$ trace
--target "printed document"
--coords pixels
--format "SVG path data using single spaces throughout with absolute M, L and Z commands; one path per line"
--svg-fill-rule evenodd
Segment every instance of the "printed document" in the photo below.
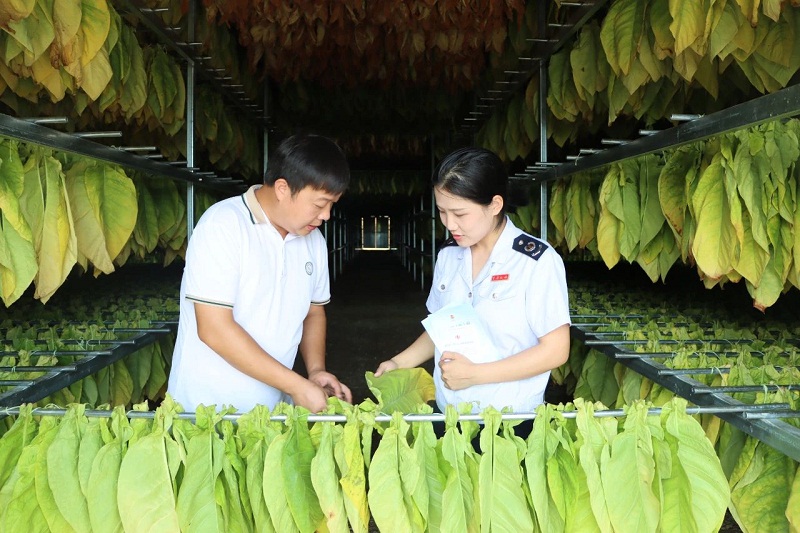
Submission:
M 439 352 L 450 351 L 461 353 L 473 362 L 478 363 L 495 361 L 499 358 L 485 324 L 472 306 L 467 303 L 451 304 L 428 316 L 422 323 Z

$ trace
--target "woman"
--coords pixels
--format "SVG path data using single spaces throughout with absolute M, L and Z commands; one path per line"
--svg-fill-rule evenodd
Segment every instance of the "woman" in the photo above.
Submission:
M 442 223 L 452 235 L 439 252 L 431 290 L 426 305 L 431 314 L 448 304 L 469 303 L 484 322 L 496 353 L 488 361 L 476 362 L 459 353 L 448 351 L 439 353 L 427 331 L 400 353 L 379 365 L 375 375 L 401 368 L 415 367 L 435 356 L 434 380 L 438 407 L 443 411 L 447 405 L 473 401 L 473 410 L 477 412 L 490 405 L 498 409 L 510 406 L 514 412 L 532 412 L 543 400 L 550 371 L 567 361 L 570 342 L 568 300 L 565 272 L 562 260 L 552 247 L 516 228 L 505 214 L 508 177 L 502 161 L 492 152 L 478 148 L 462 148 L 442 159 L 433 177 L 434 194 Z

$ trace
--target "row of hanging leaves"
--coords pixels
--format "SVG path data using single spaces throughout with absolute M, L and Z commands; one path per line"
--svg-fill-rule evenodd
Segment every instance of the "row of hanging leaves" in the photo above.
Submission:
M 724 105 L 726 93 L 738 88 L 747 91 L 753 88 L 762 93 L 773 92 L 785 86 L 800 66 L 800 13 L 795 8 L 800 2 L 719 0 L 699 2 L 676 2 L 668 0 L 615 0 L 600 23 L 591 22 L 583 26 L 574 42 L 551 56 L 548 66 L 548 137 L 560 146 L 576 139 L 581 131 L 595 131 L 624 115 L 651 124 L 674 113 L 684 112 L 694 91 L 701 89 L 715 100 L 704 99 L 705 112 L 717 105 Z M 479 141 L 508 160 L 527 156 L 538 137 L 535 94 L 539 79 L 533 77 L 524 95 L 518 94 L 489 119 L 479 133 Z
M 430 87 L 471 88 L 485 66 L 485 53 L 490 50 L 502 51 L 506 40 L 508 20 L 515 14 L 525 11 L 522 0 L 479 0 L 475 2 L 452 0 L 437 2 L 419 0 L 412 2 L 315 1 L 293 2 L 269 1 L 256 10 L 249 0 L 205 0 L 208 16 L 223 23 L 237 25 L 241 42 L 248 52 L 251 71 L 263 71 L 280 83 L 304 78 L 317 81 L 328 87 L 370 82 L 386 87 L 398 82 L 424 85 Z
M 0 292 L 7 307 L 17 300 L 31 284 L 35 284 L 34 297 L 45 303 L 63 283 L 76 265 L 88 272 L 90 264 L 95 275 L 111 273 L 132 255 L 143 259 L 160 245 L 164 250 L 167 265 L 177 256 L 183 256 L 186 245 L 186 203 L 173 180 L 131 178 L 119 166 L 71 154 L 57 152 L 7 139 L 0 139 L 0 236 Z M 213 200 L 205 193 L 199 193 L 198 210 L 207 208 Z
M 695 267 L 707 287 L 744 280 L 756 308 L 763 310 L 776 302 L 781 293 L 792 286 L 800 288 L 800 166 L 800 121 L 793 119 L 786 122 L 777 121 L 675 149 L 664 153 L 616 163 L 604 170 L 581 173 L 555 183 L 550 190 L 550 217 L 555 230 L 552 242 L 569 250 L 586 249 L 602 258 L 608 268 L 613 268 L 621 259 L 639 264 L 653 281 L 664 278 L 677 259 Z
M 165 158 L 173 160 L 186 156 L 185 126 L 186 90 L 184 75 L 178 63 L 160 46 L 143 46 L 138 42 L 133 25 L 125 21 L 105 0 L 71 1 L 56 5 L 45 0 L 28 0 L 14 3 L 0 13 L 0 68 L 0 100 L 19 116 L 68 116 L 75 129 L 96 127 L 97 122 L 122 129 L 131 143 L 142 139 L 144 145 L 152 144 L 154 136 Z M 199 139 L 219 168 L 239 172 L 246 176 L 260 176 L 258 136 L 254 134 L 255 127 L 233 119 L 229 111 L 219 111 L 223 104 L 221 95 L 213 93 L 199 106 L 207 112 L 196 121 L 201 134 L 221 121 L 231 133 L 224 140 L 212 135 L 201 135 Z M 233 41 L 228 32 L 208 24 L 201 16 L 197 31 L 207 47 L 214 47 L 214 57 L 227 69 L 237 66 Z M 210 108 L 216 114 L 206 119 Z
M 648 405 L 640 401 L 626 408 L 625 422 L 612 417 L 594 417 L 595 405 L 583 401 L 563 409 L 577 411 L 573 419 L 551 406 L 541 406 L 527 441 L 513 434 L 513 422 L 501 421 L 501 413 L 490 407 L 483 412 L 485 423 L 460 421 L 455 407 L 448 406 L 445 434 L 437 439 L 431 422 L 407 423 L 397 411 L 388 425 L 375 423 L 376 406 L 369 401 L 357 406 L 331 403 L 330 411 L 345 414 L 347 423 L 307 422 L 308 411 L 281 404 L 271 413 L 261 405 L 240 417 L 236 426 L 213 407 L 198 406 L 195 421 L 177 417 L 181 407 L 167 398 L 151 419 L 129 417 L 117 407 L 108 419 L 86 417 L 84 405 L 71 404 L 64 417 L 33 417 L 30 404 L 23 407 L 15 425 L 0 439 L 0 455 L 7 466 L 0 474 L 0 522 L 6 530 L 23 523 L 39 531 L 223 531 L 368 532 L 371 518 L 381 531 L 644 531 L 716 531 L 722 523 L 729 494 L 719 462 L 698 423 L 686 413 L 686 400 L 676 399 L 664 406 L 660 416 L 649 416 Z M 474 450 L 470 440 L 480 434 L 480 453 Z M 383 434 L 378 445 L 372 447 L 374 429 Z M 428 413 L 432 409 L 423 403 L 414 412 Z M 285 415 L 285 422 L 270 420 L 270 414 Z

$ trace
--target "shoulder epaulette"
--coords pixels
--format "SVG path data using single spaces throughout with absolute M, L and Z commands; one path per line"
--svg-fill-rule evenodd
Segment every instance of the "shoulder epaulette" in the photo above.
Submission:
M 440 249 L 450 246 L 458 246 L 457 242 L 451 237 L 446 240 L 441 244 Z
M 526 234 L 521 234 L 514 240 L 513 249 L 535 260 L 538 260 L 548 247 L 548 244 L 540 240 Z

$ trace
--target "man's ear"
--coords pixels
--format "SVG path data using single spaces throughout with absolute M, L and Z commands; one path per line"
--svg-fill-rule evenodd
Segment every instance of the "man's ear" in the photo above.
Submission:
M 277 179 L 274 183 L 273 187 L 276 196 L 279 201 L 290 198 L 291 196 L 291 190 L 286 179 L 281 177 Z

